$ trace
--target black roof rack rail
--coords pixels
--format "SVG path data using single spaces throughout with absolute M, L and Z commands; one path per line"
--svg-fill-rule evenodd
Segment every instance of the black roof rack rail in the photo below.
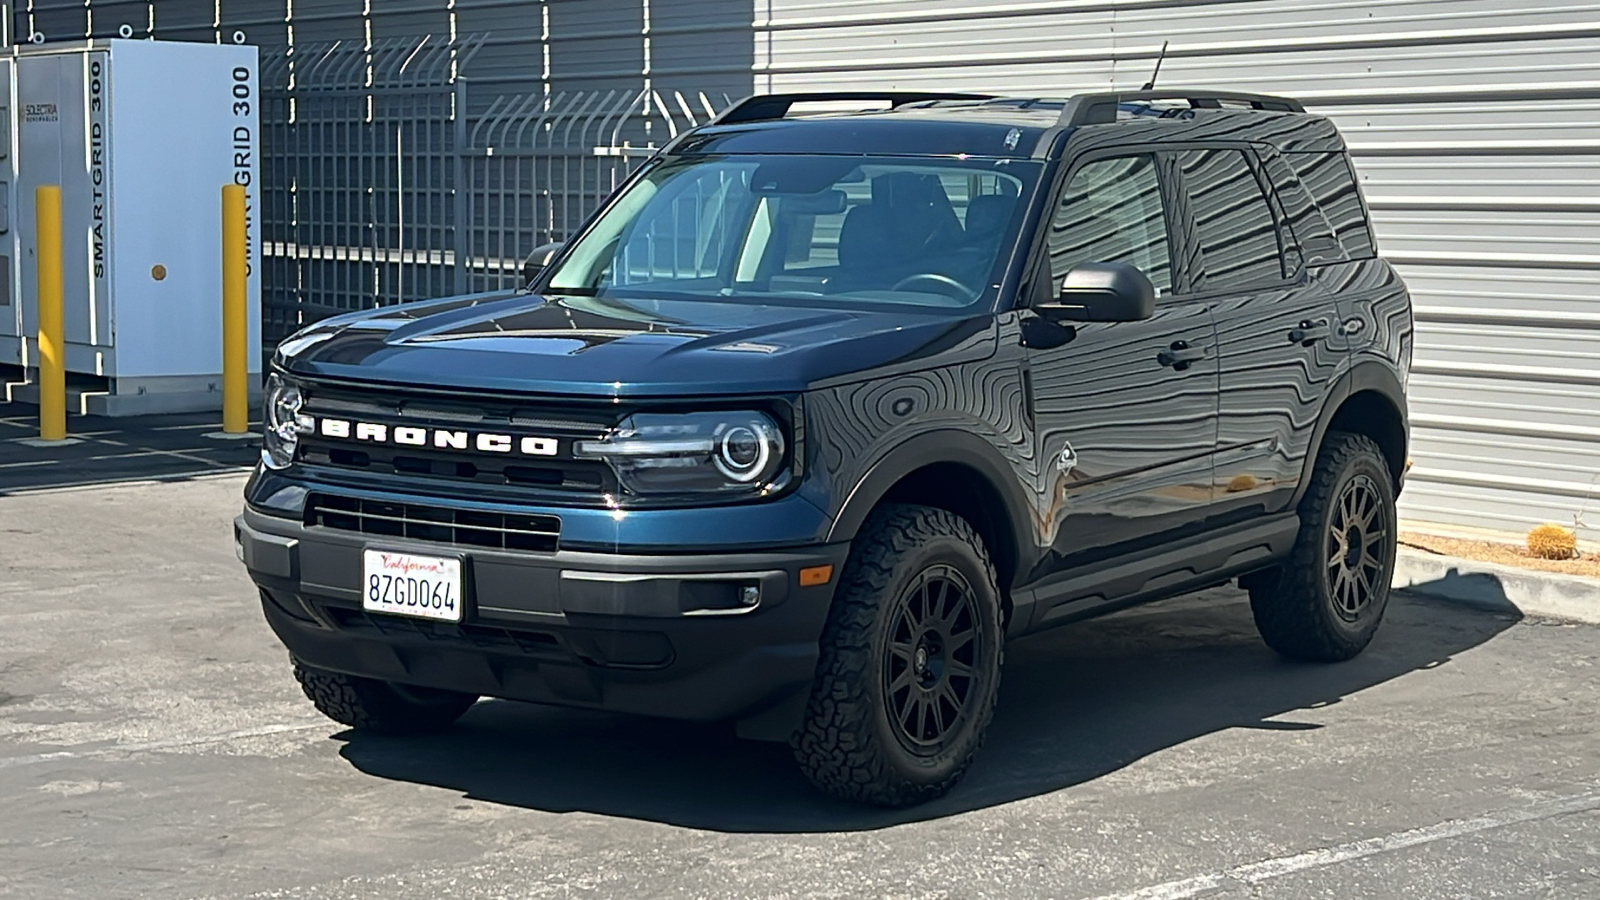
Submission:
M 979 101 L 995 99 L 988 95 L 960 93 L 856 91 L 852 92 L 822 92 L 759 94 L 746 97 L 718 115 L 710 124 L 723 125 L 783 118 L 794 104 L 804 102 L 865 101 L 887 101 L 893 108 L 913 103 L 947 100 L 966 101 Z
M 1297 100 L 1276 96 L 1237 92 L 1202 90 L 1158 89 L 1159 90 L 1084 94 L 1073 96 L 1064 107 L 1058 123 L 1062 127 L 1112 123 L 1116 121 L 1119 105 L 1130 102 L 1169 100 L 1186 101 L 1194 109 L 1224 109 L 1224 102 L 1244 104 L 1255 110 L 1297 113 L 1305 113 L 1304 106 Z

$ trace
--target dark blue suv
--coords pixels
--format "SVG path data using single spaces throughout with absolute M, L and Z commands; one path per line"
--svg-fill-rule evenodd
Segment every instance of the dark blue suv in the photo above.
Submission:
M 788 741 L 805 773 L 824 791 L 870 803 L 906 806 L 946 792 L 969 766 L 992 715 L 1007 638 L 1239 578 L 1267 644 L 1292 658 L 1343 661 L 1365 648 L 1384 613 L 1395 555 L 1396 505 L 1407 458 L 1406 382 L 1413 335 L 1408 291 L 1377 251 L 1345 145 L 1331 123 L 1283 97 L 1182 91 L 1083 95 L 1060 100 L 919 94 L 757 95 L 671 143 L 621 187 L 568 244 L 532 262 L 528 289 L 418 303 L 327 319 L 284 342 L 272 360 L 264 453 L 235 528 L 240 552 L 308 696 L 339 723 L 394 734 L 447 727 L 481 696 L 734 724 L 745 737 Z M 803 114 L 817 100 L 836 111 Z

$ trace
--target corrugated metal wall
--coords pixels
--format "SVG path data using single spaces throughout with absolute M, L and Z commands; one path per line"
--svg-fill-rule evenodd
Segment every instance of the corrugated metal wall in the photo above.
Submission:
M 1412 389 L 1416 464 L 1403 511 L 1414 519 L 1507 529 L 1587 515 L 1585 537 L 1600 538 L 1600 3 L 1569 0 L 805 0 L 24 0 L 15 4 L 16 36 L 42 31 L 50 37 L 113 36 L 121 24 L 168 39 L 230 40 L 235 30 L 262 46 L 433 33 L 441 37 L 487 32 L 489 41 L 472 64 L 470 103 L 476 113 L 500 94 L 598 89 L 744 93 L 753 88 L 938 88 L 1053 95 L 1105 87 L 1134 88 L 1148 78 L 1163 39 L 1172 41 L 1160 82 L 1292 93 L 1337 120 L 1355 151 L 1384 252 L 1404 270 L 1417 302 L 1418 346 Z
M 759 89 L 896 87 L 1052 94 L 1098 88 L 1136 88 L 1149 77 L 1163 40 L 1172 41 L 1160 84 L 1272 91 L 1294 95 L 1336 120 L 1352 145 L 1384 253 L 1400 266 L 1414 293 L 1419 334 L 1411 389 L 1415 464 L 1402 512 L 1412 519 L 1510 530 L 1587 514 L 1585 537 L 1600 538 L 1600 4 L 1578 0 L 1098 0 L 987 3 L 971 0 L 757 0 L 756 72 Z

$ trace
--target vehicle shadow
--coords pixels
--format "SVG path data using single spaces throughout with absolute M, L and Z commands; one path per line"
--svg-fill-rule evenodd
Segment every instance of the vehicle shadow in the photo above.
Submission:
M 495 701 L 480 703 L 448 734 L 403 741 L 345 731 L 342 755 L 358 769 L 374 776 L 449 788 L 474 799 L 553 812 L 583 811 L 725 832 L 825 832 L 873 829 L 988 807 L 1088 782 L 1169 747 L 1230 727 L 1303 732 L 1320 726 L 1292 721 L 1294 711 L 1319 707 L 1414 671 L 1436 667 L 1513 626 L 1519 617 L 1508 603 L 1503 610 L 1463 608 L 1409 595 L 1395 594 L 1384 628 L 1364 656 L 1337 666 L 1283 661 L 1259 642 L 1241 591 L 1221 589 L 1026 638 L 1009 646 L 1000 703 L 987 743 L 965 781 L 947 797 L 914 809 L 891 812 L 832 801 L 809 788 L 783 745 L 736 740 L 730 729 Z

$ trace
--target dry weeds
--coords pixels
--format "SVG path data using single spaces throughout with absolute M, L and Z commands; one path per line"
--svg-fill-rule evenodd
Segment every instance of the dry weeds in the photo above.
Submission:
M 1582 554 L 1578 559 L 1560 560 L 1546 560 L 1533 557 L 1523 547 L 1491 542 L 1434 536 L 1402 531 L 1399 539 L 1400 545 L 1434 553 L 1528 569 L 1600 578 L 1600 558 L 1592 554 Z

